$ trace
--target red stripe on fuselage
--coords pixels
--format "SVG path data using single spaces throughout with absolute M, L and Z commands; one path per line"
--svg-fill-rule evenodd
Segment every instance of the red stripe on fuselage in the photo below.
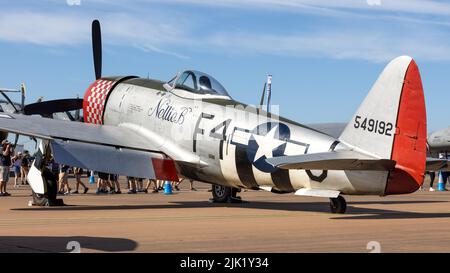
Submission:
M 427 127 L 425 102 L 422 83 L 419 70 L 414 60 L 412 60 L 408 68 L 406 73 L 400 100 L 397 122 L 397 131 L 394 138 L 393 149 L 391 158 L 397 162 L 395 170 L 390 173 L 386 187 L 385 194 L 402 194 L 415 192 L 423 183 L 424 175 L 426 167 L 426 147 Z

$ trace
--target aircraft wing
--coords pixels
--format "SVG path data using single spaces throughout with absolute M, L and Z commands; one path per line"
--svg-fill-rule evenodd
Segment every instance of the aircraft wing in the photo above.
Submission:
M 426 163 L 426 170 L 434 172 L 435 171 L 450 171 L 450 161 L 445 159 L 427 158 Z
M 49 141 L 56 161 L 67 165 L 122 175 L 146 178 L 169 179 L 163 175 L 171 172 L 170 178 L 176 178 L 173 174 L 175 168 L 174 161 L 180 161 L 198 165 L 200 161 L 197 155 L 181 149 L 176 145 L 168 145 L 163 138 L 151 132 L 142 133 L 140 127 L 136 128 L 132 126 L 120 126 L 98 125 L 44 118 L 36 116 L 30 116 L 2 113 L 0 117 L 0 130 L 38 138 Z
M 283 169 L 294 169 L 317 170 L 362 170 L 385 171 L 389 171 L 394 170 L 396 162 L 392 160 L 380 159 L 374 158 L 364 154 L 353 151 L 336 151 L 334 152 L 329 152 L 308 154 L 289 156 L 283 156 L 266 159 L 267 162 L 275 167 Z

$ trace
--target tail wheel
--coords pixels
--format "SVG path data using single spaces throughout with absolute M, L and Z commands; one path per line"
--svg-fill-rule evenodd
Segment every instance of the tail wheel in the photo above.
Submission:
M 347 206 L 346 201 L 342 196 L 338 196 L 337 198 L 330 198 L 330 208 L 332 213 L 343 214 L 347 211 L 346 210 Z
M 223 203 L 227 202 L 229 198 L 232 194 L 232 190 L 230 187 L 226 187 L 221 185 L 212 185 L 212 190 L 213 200 L 216 202 Z

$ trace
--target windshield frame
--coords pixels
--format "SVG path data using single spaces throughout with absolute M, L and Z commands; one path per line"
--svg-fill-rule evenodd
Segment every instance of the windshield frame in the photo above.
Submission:
M 220 82 L 213 77 L 205 73 L 199 71 L 193 70 L 186 70 L 181 73 L 172 79 L 167 83 L 175 89 L 181 89 L 193 93 L 203 95 L 210 95 L 230 97 L 227 90 L 223 86 Z M 209 80 L 211 84 L 211 88 L 206 88 L 200 85 L 199 81 L 201 77 L 205 77 Z M 189 78 L 190 76 L 193 80 L 194 84 L 194 88 L 191 87 L 184 84 Z M 188 74 L 184 79 L 183 75 Z M 184 82 L 180 84 L 180 81 Z

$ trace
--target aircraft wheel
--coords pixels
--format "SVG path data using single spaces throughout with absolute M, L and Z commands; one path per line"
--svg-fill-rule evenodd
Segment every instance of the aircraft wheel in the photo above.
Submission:
M 232 190 L 230 187 L 226 187 L 221 185 L 212 185 L 212 193 L 214 202 L 223 203 L 227 202 L 229 198 L 232 194 Z
M 330 198 L 330 208 L 332 213 L 343 214 L 347 211 L 346 210 L 347 206 L 346 201 L 342 196 L 338 196 L 337 198 Z

